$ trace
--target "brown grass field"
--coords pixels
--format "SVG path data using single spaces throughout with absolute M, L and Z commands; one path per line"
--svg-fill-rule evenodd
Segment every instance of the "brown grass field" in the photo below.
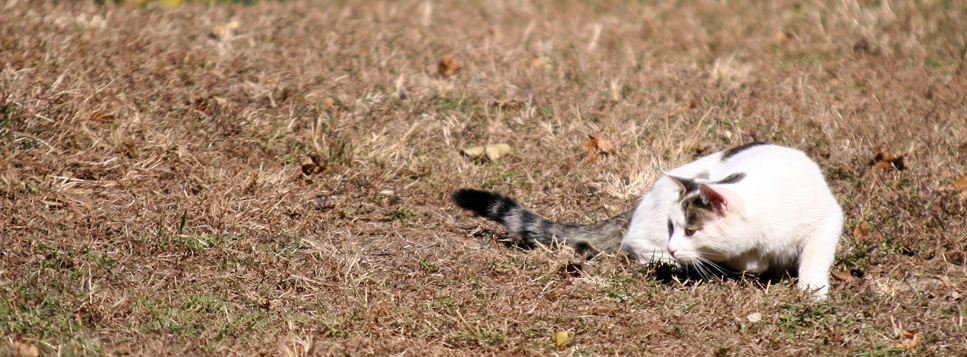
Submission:
M 5 355 L 512 355 L 967 355 L 967 181 L 967 136 L 967 3 L 953 0 L 605 1 L 260 1 L 250 5 L 199 1 L 172 7 L 91 1 L 0 0 L 0 354 Z M 455 208 L 447 196 L 459 186 L 506 192 L 548 218 L 577 223 L 603 219 L 631 207 L 659 173 L 707 153 L 755 140 L 801 148 L 820 163 L 847 216 L 828 301 L 814 302 L 795 289 L 793 280 L 727 276 L 703 280 L 629 262 L 618 254 L 586 259 L 565 250 L 507 248 L 503 228 Z M 496 160 L 471 159 L 460 153 L 466 146 L 506 142 L 512 151 Z M 585 145 L 592 133 L 614 145 L 609 155 Z M 452 52 L 452 62 L 441 76 L 438 62 Z M 560 344 L 551 338 L 562 330 L 569 334 Z M 880 152 L 903 159 L 874 160 Z

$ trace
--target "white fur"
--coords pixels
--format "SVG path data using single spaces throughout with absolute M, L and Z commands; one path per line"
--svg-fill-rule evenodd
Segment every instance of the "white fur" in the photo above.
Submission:
M 644 194 L 634 211 L 628 230 L 622 242 L 622 249 L 643 262 L 663 261 L 690 264 L 701 264 L 701 260 L 706 260 L 738 270 L 758 273 L 768 271 L 784 272 L 798 267 L 799 287 L 812 292 L 816 297 L 824 298 L 828 290 L 828 278 L 843 224 L 842 211 L 828 187 L 818 166 L 801 151 L 774 145 L 761 145 L 748 148 L 723 161 L 721 152 L 704 157 L 670 171 L 655 182 L 651 190 Z M 679 200 L 682 189 L 669 175 L 710 183 L 740 172 L 745 174 L 744 178 L 733 184 L 708 184 L 726 198 L 726 209 L 722 216 L 706 222 L 704 228 L 685 238 L 685 218 Z M 668 222 L 673 224 L 673 234 L 669 235 Z M 675 251 L 674 257 L 668 252 Z

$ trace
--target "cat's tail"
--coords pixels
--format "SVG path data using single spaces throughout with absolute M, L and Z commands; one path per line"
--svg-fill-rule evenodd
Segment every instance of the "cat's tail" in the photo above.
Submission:
M 557 223 L 538 216 L 512 199 L 496 193 L 470 189 L 459 189 L 452 194 L 452 199 L 458 206 L 501 224 L 518 237 L 530 248 L 539 244 L 551 247 L 563 245 L 573 248 L 579 252 L 614 252 L 618 250 L 632 215 L 631 210 L 605 220 L 584 225 L 574 225 Z

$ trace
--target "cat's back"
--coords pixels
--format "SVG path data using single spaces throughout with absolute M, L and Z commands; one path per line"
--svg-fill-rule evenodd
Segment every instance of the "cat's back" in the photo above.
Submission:
M 767 212 L 788 211 L 792 214 L 809 212 L 819 214 L 826 212 L 830 214 L 840 210 L 837 202 L 829 188 L 818 164 L 801 151 L 796 149 L 777 145 L 766 144 L 752 147 L 730 157 L 723 156 L 723 166 L 724 172 L 745 174 L 742 180 L 732 187 L 755 206 Z
M 745 149 L 739 152 L 726 151 L 722 153 L 721 158 L 722 171 L 730 174 L 737 173 L 742 173 L 755 181 L 773 182 L 779 184 L 791 183 L 790 181 L 818 181 L 825 187 L 825 181 L 818 165 L 802 151 L 788 147 L 770 144 L 759 144 Z

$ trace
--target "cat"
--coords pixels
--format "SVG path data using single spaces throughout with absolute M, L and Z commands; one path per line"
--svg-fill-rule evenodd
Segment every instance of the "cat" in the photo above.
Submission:
M 754 142 L 709 155 L 663 173 L 632 209 L 603 221 L 582 225 L 560 224 L 540 217 L 510 198 L 496 193 L 470 189 L 459 189 L 450 196 L 456 205 L 503 225 L 526 245 L 567 246 L 580 251 L 623 252 L 642 263 L 667 263 L 694 268 L 705 276 L 709 267 L 720 270 L 720 265 L 741 272 L 783 274 L 798 268 L 798 287 L 821 299 L 827 296 L 829 285 L 828 278 L 842 231 L 843 214 L 818 165 L 800 150 L 766 143 Z

